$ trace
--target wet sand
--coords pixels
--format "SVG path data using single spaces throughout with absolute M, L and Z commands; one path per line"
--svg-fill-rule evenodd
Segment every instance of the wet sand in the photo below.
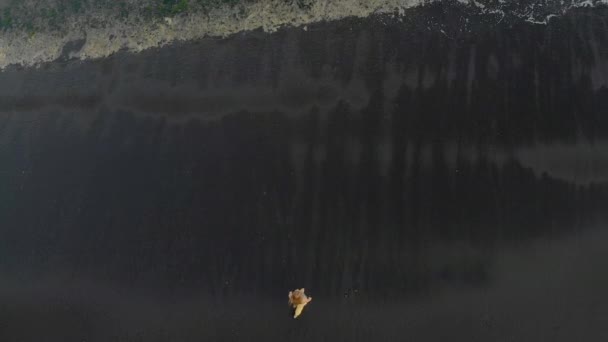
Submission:
M 11 67 L 0 74 L 0 339 L 8 341 L 263 341 L 284 340 L 392 341 L 407 339 L 422 341 L 546 341 L 601 340 L 606 339 L 606 251 L 608 148 L 608 51 L 605 9 L 578 9 L 541 26 L 522 21 L 488 22 L 457 7 L 436 5 L 411 10 L 406 20 L 384 16 L 314 24 L 305 30 L 289 27 L 271 35 L 259 31 L 172 45 L 135 54 L 120 52 L 104 60 L 86 61 L 64 59 L 35 69 Z M 314 299 L 297 321 L 291 318 L 286 298 L 288 290 L 303 286 Z

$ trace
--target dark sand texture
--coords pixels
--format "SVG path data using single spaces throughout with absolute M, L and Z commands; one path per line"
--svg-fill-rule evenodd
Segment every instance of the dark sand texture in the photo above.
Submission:
M 286 29 L 270 35 L 255 31 L 225 39 L 178 44 L 137 54 L 120 53 L 101 61 L 59 61 L 34 69 L 8 69 L 0 74 L 0 342 L 153 341 L 608 341 L 608 137 L 608 10 L 577 9 L 545 26 L 518 21 L 490 22 L 452 7 L 436 5 L 410 11 L 403 22 L 382 16 L 313 25 L 307 29 Z M 291 318 L 286 296 L 289 290 L 302 287 L 314 298 L 297 321 Z

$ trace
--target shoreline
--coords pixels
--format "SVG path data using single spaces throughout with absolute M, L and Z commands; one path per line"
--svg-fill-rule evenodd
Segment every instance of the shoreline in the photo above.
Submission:
M 223 4 L 216 7 L 194 9 L 190 11 L 169 11 L 167 16 L 148 16 L 140 9 L 134 14 L 121 14 L 121 7 L 84 10 L 79 15 L 67 15 L 60 27 L 54 29 L 38 19 L 39 24 L 25 24 L 20 28 L 4 29 L 0 42 L 0 71 L 12 65 L 23 67 L 35 67 L 45 63 L 65 59 L 75 59 L 84 60 L 104 58 L 123 50 L 136 53 L 181 41 L 191 41 L 204 38 L 225 38 L 236 34 L 260 29 L 267 33 L 273 33 L 285 26 L 300 27 L 306 31 L 308 25 L 352 18 L 363 18 L 378 14 L 401 18 L 407 16 L 410 10 L 422 6 L 439 6 L 450 10 L 454 8 L 471 15 L 480 15 L 490 22 L 500 23 L 506 20 L 522 20 L 535 24 L 544 24 L 574 8 L 606 5 L 607 0 L 585 1 L 571 1 L 564 5 L 548 5 L 540 7 L 533 4 L 523 8 L 511 8 L 502 4 L 491 4 L 492 0 L 478 1 L 371 0 L 363 2 L 358 0 L 316 1 L 304 6 L 297 2 L 282 0 L 261 0 L 261 1 L 233 4 Z M 34 29 L 37 25 L 47 29 Z M 466 21 L 463 29 L 468 29 Z M 3 18 L 6 23 L 6 10 Z

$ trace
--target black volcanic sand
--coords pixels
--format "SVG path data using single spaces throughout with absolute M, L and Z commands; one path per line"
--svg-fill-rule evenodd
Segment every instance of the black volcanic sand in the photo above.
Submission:
M 304 29 L 286 29 L 271 35 L 253 31 L 223 40 L 208 39 L 136 54 L 119 53 L 105 60 L 84 62 L 66 60 L 31 69 L 10 69 L 0 74 L 0 341 L 17 341 L 602 341 L 608 339 L 608 230 L 608 9 L 576 10 L 546 26 L 507 20 L 500 22 L 439 5 L 409 11 L 404 21 L 381 17 L 313 25 Z M 314 299 L 297 321 L 290 318 L 286 292 L 303 286 Z

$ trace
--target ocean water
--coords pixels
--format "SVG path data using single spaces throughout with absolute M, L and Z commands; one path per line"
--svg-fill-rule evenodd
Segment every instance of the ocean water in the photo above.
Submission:
M 21 53 L 21 63 L 8 63 L 0 75 L 0 341 L 428 341 L 600 341 L 608 338 L 607 253 L 608 231 L 608 55 L 607 8 L 580 3 L 533 12 L 491 3 L 434 2 L 387 13 L 374 9 L 367 14 L 308 21 L 304 24 L 237 30 L 224 37 L 195 35 L 133 50 L 124 46 L 106 55 L 84 56 L 90 35 L 43 59 Z M 294 321 L 287 305 L 287 291 L 303 287 L 314 299 Z M 193 17 L 183 13 L 171 17 L 178 21 Z

